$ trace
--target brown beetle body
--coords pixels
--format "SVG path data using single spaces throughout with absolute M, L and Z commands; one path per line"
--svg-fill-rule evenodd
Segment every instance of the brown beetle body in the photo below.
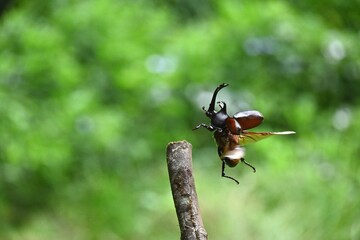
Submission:
M 226 131 L 218 131 L 214 132 L 214 136 L 216 143 L 218 147 L 218 154 L 221 160 L 225 161 L 226 165 L 230 167 L 234 167 L 238 164 L 240 160 L 244 158 L 245 154 L 245 149 L 239 145 L 239 135 L 235 135 L 230 132 L 229 130 L 224 130 Z
M 255 173 L 256 169 L 252 166 L 244 160 L 245 152 L 243 145 L 261 140 L 269 136 L 276 135 L 294 134 L 295 132 L 291 131 L 281 132 L 249 132 L 245 130 L 256 127 L 261 124 L 264 118 L 261 113 L 255 110 L 244 111 L 236 113 L 233 117 L 228 116 L 225 102 L 218 102 L 220 109 L 219 111 L 215 111 L 215 105 L 217 94 L 220 90 L 229 85 L 224 83 L 218 86 L 215 90 L 207 111 L 203 106 L 206 115 L 211 121 L 210 126 L 202 123 L 195 127 L 193 130 L 200 129 L 198 128 L 203 127 L 214 133 L 214 137 L 218 148 L 218 154 L 222 162 L 222 176 L 233 180 L 237 183 L 239 183 L 237 180 L 225 174 L 225 164 L 230 167 L 235 167 L 240 161 L 251 167 Z

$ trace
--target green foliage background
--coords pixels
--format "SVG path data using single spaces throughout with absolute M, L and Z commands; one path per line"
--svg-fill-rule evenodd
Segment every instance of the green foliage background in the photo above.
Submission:
M 165 158 L 165 149 L 168 142 L 185 139 L 193 144 L 194 170 L 204 223 L 211 239 L 360 239 L 360 160 L 359 130 L 360 60 L 358 1 L 321 1 L 315 5 L 312 1 L 171 1 L 167 0 L 139 1 L 114 0 L 94 1 L 59 0 L 35 1 L 11 1 L 2 13 L 0 23 L 0 239 L 179 239 L 179 231 L 168 180 Z M 265 122 L 257 131 L 295 130 L 297 135 L 274 138 L 247 147 L 247 160 L 258 168 L 256 174 L 242 164 L 226 171 L 240 181 L 240 186 L 220 176 L 220 162 L 210 133 L 204 130 L 190 131 L 199 122 L 208 122 L 200 107 L 208 105 L 213 89 L 222 81 L 231 84 L 219 94 L 219 100 L 227 101 L 230 113 L 256 108 L 264 114 Z

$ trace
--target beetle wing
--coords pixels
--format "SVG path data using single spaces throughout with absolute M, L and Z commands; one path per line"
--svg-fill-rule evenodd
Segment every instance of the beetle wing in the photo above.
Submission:
M 261 124 L 263 120 L 264 119 L 262 114 L 258 111 L 254 110 L 248 110 L 250 111 L 245 111 L 239 112 L 237 113 L 233 116 L 240 125 L 243 130 L 250 129 L 255 127 Z
M 239 136 L 239 144 L 242 146 L 247 144 L 256 142 L 271 136 L 278 135 L 284 135 L 295 134 L 295 132 L 293 131 L 272 132 L 249 132 L 245 131 L 240 135 Z

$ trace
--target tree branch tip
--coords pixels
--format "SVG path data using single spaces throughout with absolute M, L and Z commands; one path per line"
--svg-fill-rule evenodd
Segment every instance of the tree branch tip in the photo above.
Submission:
M 179 140 L 181 141 L 173 141 L 168 143 L 167 147 L 171 147 L 170 146 L 179 144 L 180 145 L 190 145 L 191 147 L 191 145 L 188 141 L 184 140 Z

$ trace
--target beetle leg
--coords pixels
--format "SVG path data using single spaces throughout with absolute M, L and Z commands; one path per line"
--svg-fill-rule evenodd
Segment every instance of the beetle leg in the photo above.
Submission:
M 242 162 L 253 169 L 254 174 L 256 171 L 255 167 L 254 167 L 250 164 L 247 162 L 246 162 L 244 158 L 239 159 L 242 161 L 240 162 Z
M 220 158 L 223 152 L 222 148 L 218 147 L 218 154 Z
M 211 125 L 207 125 L 203 123 L 200 124 L 196 126 L 196 127 L 192 129 L 193 131 L 199 129 L 201 127 L 203 127 L 210 131 L 214 131 L 215 130 Z
M 235 179 L 232 177 L 226 175 L 225 172 L 225 162 L 223 159 L 222 164 L 222 174 L 221 172 L 222 176 L 223 177 L 228 178 L 233 180 L 234 181 L 238 184 L 240 183 Z

